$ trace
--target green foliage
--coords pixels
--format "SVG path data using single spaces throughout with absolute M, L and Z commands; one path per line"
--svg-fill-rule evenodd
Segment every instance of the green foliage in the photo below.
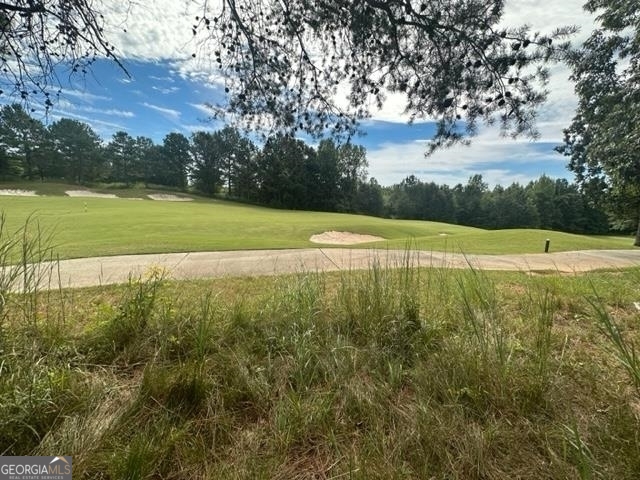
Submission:
M 611 2 L 593 0 L 586 3 L 585 8 L 599 17 L 597 27 L 581 47 L 571 52 L 568 58 L 579 101 L 577 112 L 571 124 L 565 131 L 565 143 L 557 150 L 570 157 L 569 167 L 576 175 L 578 181 L 595 202 L 605 203 L 612 217 L 627 227 L 637 228 L 635 244 L 640 247 L 640 164 L 637 147 L 640 136 L 640 91 L 637 86 L 640 78 L 640 36 L 636 1 L 630 0 Z
M 627 372 L 637 390 L 640 394 L 640 356 L 636 350 L 636 345 L 632 340 L 628 340 L 624 334 L 609 313 L 601 298 L 596 293 L 595 298 L 591 299 L 590 303 L 600 327 L 602 331 L 606 336 L 614 350 L 618 359 Z
M 156 173 L 164 176 L 165 181 L 159 183 L 185 189 L 187 185 L 187 179 L 189 166 L 191 159 L 189 151 L 190 149 L 189 141 L 183 134 L 172 132 L 165 136 L 163 142 L 163 155 L 165 162 L 165 168 Z
M 50 125 L 49 130 L 53 144 L 53 150 L 52 154 L 55 162 L 57 173 L 54 177 L 62 177 L 79 184 L 91 180 L 103 178 L 106 170 L 105 161 L 100 144 L 101 140 L 88 124 L 67 118 L 63 118 Z
M 590 204 L 589 197 L 581 193 L 576 186 L 563 179 L 554 180 L 544 175 L 524 186 L 515 183 L 505 189 L 499 185 L 490 190 L 480 174 L 471 177 L 466 185 L 458 184 L 452 189 L 446 186 L 433 183 L 423 183 L 414 176 L 408 177 L 399 184 L 387 189 L 386 214 L 395 218 L 405 218 L 441 221 L 492 229 L 509 228 L 540 228 L 579 233 L 606 233 L 609 229 L 607 219 L 603 210 L 594 207 Z
M 0 151 L 5 152 L 5 173 L 20 173 L 27 178 L 43 178 L 51 173 L 51 147 L 47 131 L 41 121 L 32 118 L 19 104 L 3 105 L 0 111 Z M 15 164 L 15 160 L 19 161 L 19 167 Z
M 110 164 L 110 179 L 115 182 L 121 182 L 126 184 L 144 180 L 144 161 L 147 148 L 151 145 L 141 138 L 137 140 L 124 131 L 118 131 L 113 135 L 112 139 L 105 149 L 105 154 Z
M 101 321 L 90 335 L 91 340 L 88 344 L 87 356 L 97 363 L 110 363 L 119 358 L 126 362 L 140 355 L 140 351 L 130 350 L 131 345 L 135 345 L 145 334 L 153 312 L 154 311 L 157 292 L 162 282 L 162 272 L 152 271 L 146 280 L 130 278 L 126 292 L 119 306 L 113 311 L 109 310 L 105 311 L 106 318 Z

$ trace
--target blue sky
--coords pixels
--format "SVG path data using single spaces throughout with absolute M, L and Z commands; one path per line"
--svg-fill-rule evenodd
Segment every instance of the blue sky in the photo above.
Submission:
M 216 103 L 223 99 L 223 85 L 215 79 L 209 66 L 190 57 L 195 47 L 190 38 L 193 5 L 173 0 L 134 3 L 134 11 L 125 12 L 120 5 L 109 5 L 112 24 L 110 34 L 131 76 L 127 76 L 113 64 L 103 59 L 96 63 L 91 74 L 71 84 L 63 84 L 64 90 L 48 121 L 63 117 L 74 118 L 88 123 L 107 141 L 115 131 L 124 130 L 135 136 L 147 136 L 159 143 L 166 134 L 173 131 L 189 135 L 196 130 L 215 130 L 223 125 L 209 120 L 207 103 Z M 549 85 L 550 95 L 548 103 L 540 111 L 539 119 L 540 141 L 532 142 L 525 138 L 514 140 L 501 138 L 497 129 L 483 127 L 469 147 L 461 146 L 439 152 L 425 159 L 426 143 L 433 133 L 433 123 L 425 122 L 408 125 L 402 110 L 402 100 L 392 94 L 384 107 L 362 126 L 367 135 L 353 140 L 367 148 L 370 174 L 384 185 L 393 184 L 412 174 L 423 180 L 449 184 L 464 183 L 472 174 L 481 173 L 490 185 L 500 184 L 507 185 L 515 181 L 524 183 L 545 173 L 550 176 L 572 178 L 566 167 L 566 159 L 552 150 L 562 141 L 562 128 L 569 125 L 576 103 L 566 67 L 554 66 Z M 581 26 L 577 41 L 587 37 L 594 20 L 581 9 L 582 0 L 538 0 L 512 0 L 507 2 L 504 24 L 527 24 L 544 33 L 550 33 L 554 27 L 570 24 Z M 0 97 L 0 102 L 10 102 L 6 97 Z M 172 18 L 171 23 L 161 19 Z M 126 24 L 126 34 L 121 26 Z

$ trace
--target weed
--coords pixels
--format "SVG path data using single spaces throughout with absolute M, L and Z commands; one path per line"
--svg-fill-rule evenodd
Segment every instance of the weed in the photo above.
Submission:
M 595 314 L 596 319 L 601 330 L 610 342 L 619 361 L 626 371 L 633 382 L 636 389 L 640 392 L 640 358 L 637 353 L 634 342 L 626 338 L 613 318 L 612 318 L 602 300 L 594 290 L 594 297 L 588 300 Z

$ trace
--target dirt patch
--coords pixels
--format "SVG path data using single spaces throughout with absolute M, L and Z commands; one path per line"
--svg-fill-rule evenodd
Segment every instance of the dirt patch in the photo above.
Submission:
M 349 232 L 329 231 L 319 234 L 312 235 L 309 240 L 315 243 L 343 245 L 348 245 L 372 242 L 384 240 L 384 238 L 377 236 L 357 234 Z
M 182 197 L 170 194 L 149 194 L 148 197 L 153 200 L 166 201 L 175 201 L 180 202 L 189 201 L 193 201 L 193 199 L 191 198 L 186 197 Z
M 30 191 L 18 189 L 4 189 L 0 190 L 0 195 L 7 196 L 38 196 L 35 191 Z
M 66 195 L 72 197 L 81 197 L 104 198 L 108 198 L 112 199 L 119 198 L 114 194 L 107 194 L 94 192 L 87 190 L 69 190 L 64 192 Z

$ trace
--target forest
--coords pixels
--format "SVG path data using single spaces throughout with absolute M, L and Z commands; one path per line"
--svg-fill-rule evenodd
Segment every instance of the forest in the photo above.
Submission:
M 524 185 L 518 183 L 490 188 L 480 175 L 471 176 L 467 183 L 451 186 L 422 181 L 412 175 L 393 186 L 381 186 L 376 179 L 368 177 L 366 150 L 361 146 L 349 143 L 337 144 L 331 139 L 323 139 L 314 147 L 287 134 L 272 135 L 260 146 L 232 126 L 216 131 L 196 131 L 189 137 L 177 132 L 168 133 L 160 145 L 147 137 L 134 137 L 120 130 L 105 142 L 88 124 L 72 119 L 62 118 L 46 126 L 41 120 L 34 118 L 18 103 L 0 108 L 0 179 L 53 180 L 85 185 L 104 183 L 124 187 L 134 185 L 163 186 L 278 208 L 367 214 L 383 217 L 437 221 L 492 229 L 513 228 L 541 228 L 577 233 L 606 233 L 612 229 L 630 231 L 634 226 L 615 222 L 615 217 L 607 214 L 606 205 L 600 204 L 567 179 L 553 179 L 545 175 Z

